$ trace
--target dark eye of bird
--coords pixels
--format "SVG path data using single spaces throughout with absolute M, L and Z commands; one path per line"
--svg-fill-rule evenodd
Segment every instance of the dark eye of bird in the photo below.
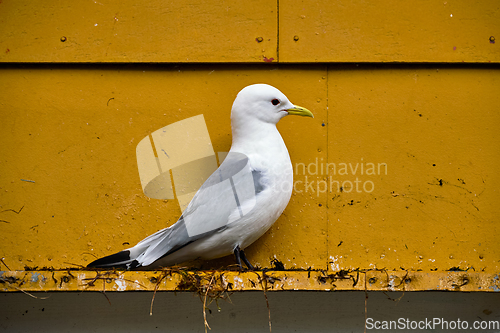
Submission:
M 270 102 L 275 106 L 277 105 L 281 102 L 277 99 L 274 99 Z

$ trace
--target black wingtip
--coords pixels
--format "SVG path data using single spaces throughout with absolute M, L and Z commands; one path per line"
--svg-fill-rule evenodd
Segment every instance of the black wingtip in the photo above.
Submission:
M 86 268 L 105 268 L 126 269 L 130 268 L 123 262 L 130 262 L 130 250 L 125 250 L 96 260 L 88 264 Z

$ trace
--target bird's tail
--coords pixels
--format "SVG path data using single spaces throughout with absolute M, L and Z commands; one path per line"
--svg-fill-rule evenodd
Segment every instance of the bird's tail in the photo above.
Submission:
M 100 258 L 94 261 L 87 265 L 87 268 L 105 268 L 126 269 L 133 269 L 139 266 L 137 261 L 133 258 L 132 258 L 130 254 L 130 250 L 125 250 L 114 254 Z
M 96 260 L 87 265 L 87 268 L 109 268 L 133 270 L 151 263 L 151 259 L 146 263 L 144 259 L 145 255 L 158 248 L 168 236 L 171 231 L 170 227 L 159 231 L 143 240 L 133 247 L 108 256 L 103 257 Z

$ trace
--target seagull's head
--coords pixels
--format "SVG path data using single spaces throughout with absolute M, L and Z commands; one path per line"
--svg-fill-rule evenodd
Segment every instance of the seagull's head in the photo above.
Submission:
M 266 84 L 253 84 L 242 89 L 238 94 L 233 104 L 231 116 L 232 122 L 244 123 L 257 121 L 274 124 L 277 124 L 279 120 L 288 115 L 297 115 L 309 117 L 313 117 L 313 114 L 305 108 L 292 104 L 284 94 L 274 87 Z

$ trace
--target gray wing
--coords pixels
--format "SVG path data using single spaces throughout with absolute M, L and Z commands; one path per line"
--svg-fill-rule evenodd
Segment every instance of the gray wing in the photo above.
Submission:
M 252 170 L 247 156 L 243 154 L 230 152 L 222 164 L 205 182 L 197 192 L 180 218 L 175 224 L 148 237 L 136 245 L 131 251 L 136 250 L 138 263 L 142 266 L 147 266 L 159 259 L 172 253 L 197 240 L 224 229 L 230 224 L 238 220 L 250 212 L 254 208 L 256 201 L 256 196 L 266 188 L 263 172 L 256 170 Z

